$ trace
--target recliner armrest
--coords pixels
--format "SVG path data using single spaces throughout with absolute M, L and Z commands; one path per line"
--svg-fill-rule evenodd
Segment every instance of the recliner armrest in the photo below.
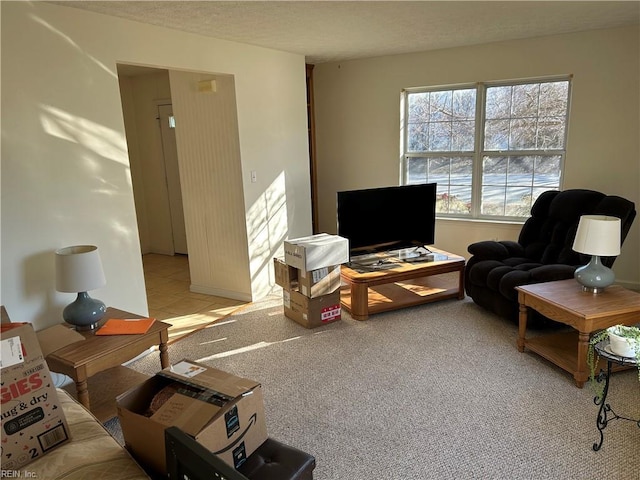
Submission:
M 531 278 L 535 283 L 539 283 L 570 279 L 574 278 L 575 266 L 560 264 L 550 264 L 546 265 L 543 265 L 530 270 Z
M 467 249 L 467 251 L 481 260 L 503 260 L 510 257 L 525 257 L 524 248 L 516 242 L 512 241 L 483 241 L 470 244 Z

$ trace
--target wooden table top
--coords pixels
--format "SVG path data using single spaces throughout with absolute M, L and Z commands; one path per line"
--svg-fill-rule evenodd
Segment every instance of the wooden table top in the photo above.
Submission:
M 566 310 L 577 316 L 584 318 L 595 318 L 636 312 L 640 313 L 640 293 L 626 289 L 619 285 L 611 285 L 602 292 L 597 294 L 583 290 L 581 285 L 574 279 L 518 286 L 516 290 L 551 304 L 560 309 Z M 637 320 L 640 321 L 640 314 Z
M 341 275 L 350 280 L 355 281 L 380 277 L 391 277 L 395 275 L 399 276 L 411 272 L 429 270 L 433 270 L 437 274 L 437 270 L 444 268 L 447 273 L 452 266 L 463 268 L 465 263 L 465 258 L 461 256 L 438 249 L 434 247 L 428 247 L 436 255 L 436 259 L 431 261 L 411 262 L 405 262 L 396 257 L 383 252 L 377 254 L 383 262 L 393 263 L 393 267 L 363 272 L 359 272 L 345 264 L 341 268 Z

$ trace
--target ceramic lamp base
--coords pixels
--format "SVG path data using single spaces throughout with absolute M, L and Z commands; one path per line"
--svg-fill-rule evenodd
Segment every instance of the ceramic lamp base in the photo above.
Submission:
M 106 312 L 106 306 L 102 301 L 92 298 L 85 292 L 79 292 L 76 300 L 63 309 L 63 319 L 68 323 L 75 326 L 77 330 L 83 331 L 96 329 L 99 321 L 103 318 Z
M 613 284 L 615 279 L 615 275 L 612 270 L 602 264 L 599 256 L 594 255 L 588 264 L 577 269 L 574 274 L 574 278 L 583 286 L 583 290 L 595 293 L 601 293 L 607 287 Z

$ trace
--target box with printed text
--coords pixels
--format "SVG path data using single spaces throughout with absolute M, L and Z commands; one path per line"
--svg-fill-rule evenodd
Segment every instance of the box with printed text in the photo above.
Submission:
M 342 264 L 349 261 L 349 243 L 347 239 L 339 236 L 324 233 L 290 240 L 284 242 L 285 262 L 289 265 L 305 271 L 309 271 Z
M 297 291 L 285 291 L 283 293 L 284 315 L 307 328 L 313 328 L 337 321 L 341 319 L 340 289 L 330 294 L 314 298 L 310 298 Z
M 267 438 L 262 389 L 259 383 L 189 360 L 183 360 L 162 370 L 148 380 L 117 397 L 117 410 L 125 442 L 135 458 L 159 475 L 166 475 L 164 429 L 171 426 L 178 427 L 234 468 L 238 468 Z
M 70 440 L 69 428 L 58 398 L 57 393 L 34 330 L 30 323 L 2 323 L 0 333 L 0 374 L 2 378 L 1 393 L 1 431 L 2 452 L 1 461 L 3 470 L 16 470 Z

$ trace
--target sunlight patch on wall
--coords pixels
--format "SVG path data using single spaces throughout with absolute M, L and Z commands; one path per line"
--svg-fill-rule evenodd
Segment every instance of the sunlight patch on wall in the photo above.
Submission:
M 42 105 L 41 123 L 45 132 L 58 138 L 81 145 L 98 155 L 120 163 L 128 167 L 129 162 L 125 137 L 121 133 L 92 121 L 78 116 L 52 106 Z
M 112 219 L 112 231 L 115 233 L 120 233 L 124 236 L 121 238 L 128 238 L 128 234 L 129 235 L 132 233 L 131 228 L 128 227 L 121 222 L 115 219 Z
M 78 45 L 73 39 L 50 24 L 41 18 L 31 14 L 31 17 L 35 22 L 40 24 L 49 30 L 57 35 L 61 38 L 72 47 L 94 63 L 100 68 L 113 77 L 117 79 L 117 74 L 115 70 L 111 69 L 104 64 L 93 56 L 89 54 Z
M 287 201 L 286 194 L 285 173 L 281 172 L 271 184 L 260 194 L 247 213 L 249 245 L 253 248 L 250 252 L 250 266 L 253 279 L 262 279 L 254 289 L 259 295 L 268 292 L 271 288 L 267 272 L 272 258 L 278 254 L 278 250 L 281 246 L 288 233 Z

